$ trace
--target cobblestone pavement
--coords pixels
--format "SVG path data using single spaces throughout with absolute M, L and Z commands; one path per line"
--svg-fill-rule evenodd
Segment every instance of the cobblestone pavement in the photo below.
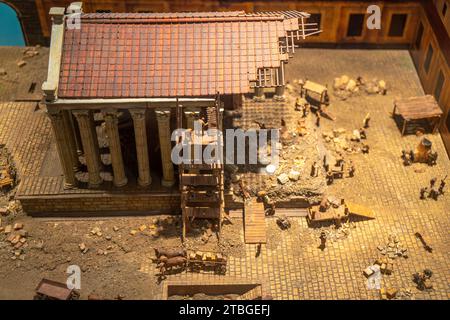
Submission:
M 344 50 L 302 49 L 297 51 L 286 69 L 288 79 L 307 78 L 331 87 L 333 78 L 346 74 L 354 78 L 360 75 L 367 79 L 375 77 L 386 80 L 390 88 L 387 95 L 353 97 L 345 101 L 338 101 L 331 95 L 330 111 L 338 118 L 333 122 L 323 118 L 320 130 L 328 131 L 334 128 L 344 128 L 350 131 L 361 126 L 362 120 L 367 112 L 371 113 L 371 126 L 367 131 L 370 151 L 368 155 L 357 154 L 349 156 L 356 165 L 355 178 L 338 180 L 329 188 L 328 193 L 343 197 L 347 200 L 373 208 L 377 219 L 355 222 L 347 237 L 327 242 L 326 250 L 319 250 L 319 230 L 308 228 L 305 217 L 291 218 L 293 226 L 289 231 L 279 231 L 274 219 L 267 218 L 268 243 L 262 246 L 261 254 L 256 258 L 257 249 L 256 245 L 245 245 L 245 251 L 230 257 L 227 274 L 223 276 L 200 273 L 182 273 L 168 276 L 168 280 L 211 284 L 236 278 L 266 283 L 266 289 L 275 299 L 379 299 L 379 292 L 368 288 L 362 272 L 380 256 L 376 246 L 387 244 L 389 234 L 396 233 L 402 245 L 408 249 L 409 258 L 394 259 L 393 275 L 383 276 L 381 285 L 402 290 L 411 289 L 414 299 L 450 299 L 450 233 L 450 190 L 437 200 L 419 200 L 419 189 L 427 185 L 432 177 L 441 178 L 450 172 L 450 163 L 439 135 L 427 135 L 439 155 L 437 166 L 431 167 L 421 163 L 405 168 L 400 161 L 400 150 L 404 148 L 414 148 L 420 139 L 415 136 L 402 137 L 391 116 L 393 98 L 424 94 L 408 52 L 384 50 Z M 50 148 L 50 129 L 42 111 L 34 111 L 32 104 L 0 104 L 0 143 L 6 143 L 13 154 L 21 173 L 36 174 L 43 160 L 41 151 Z M 147 282 L 155 280 L 157 271 L 148 258 L 149 248 L 139 246 L 134 249 L 139 269 Z M 434 290 L 429 292 L 421 292 L 414 288 L 411 275 L 426 268 L 432 269 Z M 418 231 L 430 242 L 434 252 L 428 254 L 414 235 Z M 162 298 L 153 291 L 138 293 L 136 297 Z M 90 278 L 107 272 L 106 267 L 89 271 Z M 128 259 L 125 255 L 118 258 L 118 264 Z M 241 225 L 241 219 L 233 219 L 233 223 Z M 238 234 L 243 243 L 243 228 Z M 128 285 L 124 280 L 123 289 Z

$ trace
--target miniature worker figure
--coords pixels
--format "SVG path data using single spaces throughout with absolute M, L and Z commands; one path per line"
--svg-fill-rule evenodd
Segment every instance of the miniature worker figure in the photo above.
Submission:
M 333 183 L 334 179 L 333 172 L 330 170 L 328 170 L 326 174 L 327 184 L 330 185 Z
M 273 200 L 267 195 L 267 194 L 263 196 L 263 200 L 265 204 L 269 207 L 269 210 L 266 211 L 267 215 L 274 215 L 275 213 L 275 204 Z
M 434 200 L 438 200 L 439 192 L 437 187 L 436 186 L 432 186 L 429 193 L 429 197 L 433 199 Z
M 323 230 L 320 235 L 320 240 L 321 242 L 319 248 L 323 251 L 325 249 L 326 245 L 326 238 L 327 240 L 326 234 Z
M 361 139 L 367 139 L 366 131 L 362 128 L 360 128 L 359 131 Z
M 262 244 L 260 243 L 258 243 L 256 249 L 255 258 L 256 256 L 256 258 L 260 256 L 261 252 L 261 250 Z
M 206 130 L 206 126 L 209 124 L 205 121 L 205 117 L 201 116 L 203 117 L 201 117 L 196 121 L 199 121 L 202 126 L 202 129 L 205 130 Z
M 410 166 L 412 162 L 411 161 L 410 154 L 405 151 L 404 160 L 403 162 L 404 166 Z
M 310 110 L 310 106 L 307 102 L 307 104 L 305 104 L 303 110 L 302 109 L 303 113 L 302 117 L 305 117 L 303 118 L 307 117 L 308 113 L 309 115 Z
M 319 207 L 319 211 L 322 212 L 326 212 L 328 210 L 329 206 L 328 200 L 326 196 L 324 196 L 321 200 Z
M 369 153 L 369 146 L 367 144 L 363 144 L 361 151 L 362 149 L 362 153 L 366 154 Z
M 406 157 L 406 150 L 402 149 L 401 152 L 402 153 L 401 158 L 402 159 L 404 160 Z
M 414 152 L 415 151 L 411 150 L 409 152 L 409 157 L 411 162 L 414 162 L 415 157 Z
M 426 187 L 422 187 L 420 190 L 420 199 L 423 200 L 425 199 L 426 195 L 427 192 L 428 194 L 428 188 Z
M 317 177 L 318 175 L 319 170 L 319 166 L 318 166 L 317 162 L 314 162 L 311 167 L 311 177 Z
M 436 152 L 431 152 L 429 156 L 429 165 L 432 166 L 436 165 L 437 163 L 438 153 Z
M 440 185 L 438 190 L 439 194 L 443 195 L 442 194 L 444 193 L 443 190 L 446 184 L 445 179 L 446 178 L 442 179 L 441 180 Z
M 319 127 L 320 127 L 320 122 L 321 118 L 320 111 L 319 109 L 316 113 L 316 126 Z
M 430 182 L 430 188 L 434 188 L 433 187 L 435 184 L 437 180 L 437 178 L 435 177 L 431 179 Z
M 355 172 L 355 168 L 353 163 L 351 159 L 349 162 L 349 164 L 348 173 L 349 177 L 353 177 Z
M 369 128 L 370 114 L 368 113 L 363 120 L 363 128 Z

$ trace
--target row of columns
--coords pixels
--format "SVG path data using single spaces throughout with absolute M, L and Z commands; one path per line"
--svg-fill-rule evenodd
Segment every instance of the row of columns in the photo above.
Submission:
M 97 136 L 92 110 L 53 110 L 48 112 L 56 139 L 57 147 L 63 170 L 66 188 L 76 187 L 77 183 L 75 173 L 80 167 L 77 150 L 82 149 L 86 160 L 86 164 L 89 175 L 88 187 L 95 188 L 100 186 L 103 180 L 100 174 L 102 167 Z M 126 185 L 128 181 L 123 160 L 118 125 L 118 110 L 109 109 L 102 112 L 104 118 L 106 131 L 109 143 L 113 173 L 113 182 L 116 187 L 120 187 Z M 131 109 L 130 113 L 133 120 L 138 167 L 138 185 L 145 187 L 152 183 L 150 171 L 146 122 L 146 109 Z M 170 109 L 155 110 L 157 120 L 163 172 L 162 185 L 168 187 L 173 186 L 175 182 L 174 168 L 171 159 Z M 76 119 L 79 130 L 75 130 L 72 120 L 72 112 Z M 81 139 L 81 146 L 77 141 Z M 79 139 L 76 138 L 79 133 Z

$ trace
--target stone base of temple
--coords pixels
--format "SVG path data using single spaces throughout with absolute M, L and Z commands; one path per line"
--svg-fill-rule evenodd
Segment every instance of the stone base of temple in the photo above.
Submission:
M 33 216 L 100 216 L 121 214 L 132 215 L 136 214 L 143 215 L 159 214 L 163 213 L 168 214 L 180 214 L 180 198 L 177 185 L 172 188 L 157 188 L 155 185 L 150 188 L 144 188 L 136 186 L 132 186 L 125 188 L 115 188 L 107 183 L 96 189 L 75 188 L 69 189 L 64 189 L 62 178 L 58 177 L 27 177 L 22 180 L 21 186 L 16 195 L 16 199 L 20 200 L 23 208 L 26 213 Z
M 68 195 L 70 196 L 62 195 L 22 196 L 20 199 L 24 211 L 31 216 L 56 216 L 60 217 L 67 216 L 101 216 L 124 215 L 140 215 L 179 214 L 180 210 L 179 204 L 180 200 L 179 194 L 94 194 L 90 195 L 80 194 Z

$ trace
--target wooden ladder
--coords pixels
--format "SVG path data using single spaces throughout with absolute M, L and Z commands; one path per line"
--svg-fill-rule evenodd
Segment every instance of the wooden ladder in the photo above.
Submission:
M 214 219 L 218 221 L 219 233 L 221 228 L 224 206 L 223 171 L 223 165 L 220 163 L 207 164 L 202 162 L 201 164 L 179 164 L 179 174 L 181 198 L 182 220 L 183 220 L 182 239 L 185 241 L 190 224 L 194 219 Z M 205 110 L 207 117 L 208 129 L 221 129 L 221 122 L 219 106 L 220 99 L 217 95 L 215 107 L 209 107 Z M 193 146 L 197 144 L 204 146 L 215 140 L 208 137 L 194 140 L 187 142 Z M 177 120 L 179 128 L 182 128 L 182 120 L 183 116 L 182 107 L 178 105 L 177 110 Z

